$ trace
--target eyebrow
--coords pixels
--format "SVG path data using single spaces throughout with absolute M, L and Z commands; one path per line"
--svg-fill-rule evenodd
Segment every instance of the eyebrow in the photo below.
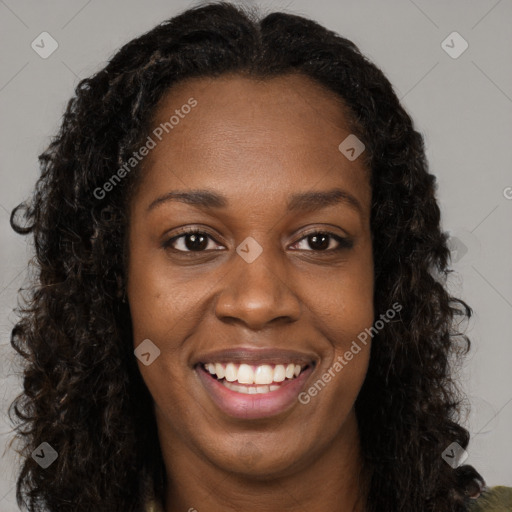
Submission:
M 360 202 L 351 193 L 339 188 L 335 188 L 327 191 L 312 191 L 294 194 L 290 196 L 287 208 L 289 212 L 307 211 L 309 212 L 316 211 L 331 206 L 339 204 L 343 204 L 355 210 L 362 215 L 364 213 Z M 212 209 L 218 209 L 227 208 L 229 204 L 228 199 L 214 191 L 199 189 L 198 190 L 178 191 L 174 191 L 167 193 L 151 202 L 147 209 L 149 211 L 164 203 L 171 201 L 176 201 L 203 208 Z

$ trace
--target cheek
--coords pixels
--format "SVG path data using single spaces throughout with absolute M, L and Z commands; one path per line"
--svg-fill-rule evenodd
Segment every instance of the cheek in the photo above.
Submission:
M 157 412 L 161 410 L 173 410 L 179 408 L 184 417 L 191 399 L 185 384 L 188 370 L 186 340 L 192 329 L 199 322 L 194 305 L 199 301 L 200 291 L 188 285 L 182 271 L 171 272 L 167 263 L 153 253 L 134 247 L 130 255 L 127 292 L 132 323 L 134 349 L 147 338 L 159 348 L 160 354 L 147 366 L 139 360 L 137 362 L 141 375 L 155 403 Z
M 329 344 L 324 346 L 323 361 L 316 378 L 321 380 L 314 389 L 309 389 L 311 396 L 316 396 L 325 386 L 330 389 L 325 393 L 322 407 L 330 408 L 335 404 L 339 412 L 351 407 L 364 381 L 368 367 L 372 338 L 367 334 L 374 323 L 374 292 L 373 263 L 371 251 L 361 251 L 358 258 L 351 259 L 347 266 L 337 272 L 333 272 L 329 280 L 317 281 L 315 286 L 311 286 L 307 296 L 311 297 L 309 305 L 312 309 L 310 317 Z M 340 400 L 345 401 L 345 407 L 339 408 Z
M 350 345 L 351 341 L 367 328 L 371 326 L 374 320 L 374 291 L 373 262 L 370 249 L 358 252 L 357 257 L 347 260 L 347 264 L 339 269 L 334 269 L 319 280 L 310 280 L 306 296 L 310 297 L 308 305 L 313 309 L 312 314 L 313 321 L 318 322 L 317 326 L 331 342 L 336 351 L 345 351 Z
M 192 316 L 194 310 L 192 306 L 199 298 L 201 291 L 190 285 L 184 271 L 178 268 L 173 270 L 159 248 L 152 248 L 144 247 L 140 244 L 133 244 L 130 248 L 130 262 L 128 270 L 128 282 L 127 291 L 130 308 L 135 344 L 146 338 L 153 338 L 161 343 L 165 342 L 166 346 L 172 345 L 173 340 L 180 340 L 179 335 L 190 322 L 194 320 Z
M 139 371 L 158 408 L 171 411 L 179 408 L 183 417 L 187 416 L 191 399 L 189 386 L 190 370 L 188 363 L 192 346 L 188 341 L 204 319 L 205 312 L 204 305 L 209 281 L 206 272 L 203 278 L 192 279 L 186 269 L 177 267 L 173 268 L 161 250 L 144 247 L 140 244 L 134 244 L 130 254 L 127 292 L 132 323 L 134 349 L 146 339 L 151 340 L 160 350 L 158 357 L 148 366 L 137 360 Z
M 345 281 L 342 286 L 332 286 L 329 294 L 325 294 L 324 300 L 318 303 L 315 315 L 319 321 L 318 329 L 329 342 L 324 351 L 323 365 L 320 372 L 324 382 L 333 382 L 335 387 L 340 387 L 344 390 L 343 394 L 346 398 L 357 393 L 365 377 L 369 360 L 371 344 L 371 337 L 366 334 L 374 322 L 373 294 L 371 286 L 365 287 L 360 284 L 352 287 Z
M 366 272 L 360 273 L 346 273 L 338 280 L 333 279 L 323 293 L 319 293 L 312 316 L 317 324 L 317 328 L 328 342 L 323 345 L 321 365 L 315 375 L 298 400 L 307 407 L 325 436 L 334 435 L 337 429 L 344 423 L 349 412 L 352 408 L 366 377 L 370 356 L 372 338 L 366 332 L 373 324 L 374 319 L 373 296 L 373 279 L 369 278 Z

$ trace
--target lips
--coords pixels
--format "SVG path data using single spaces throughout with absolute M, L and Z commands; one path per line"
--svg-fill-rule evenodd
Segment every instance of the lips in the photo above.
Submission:
M 200 363 L 206 364 L 209 363 L 226 363 L 230 362 L 237 363 L 245 363 L 254 365 L 267 364 L 287 364 L 291 363 L 301 365 L 310 364 L 318 359 L 315 354 L 309 354 L 282 349 L 229 348 L 231 349 L 217 350 L 200 355 L 193 361 L 193 365 Z
M 194 368 L 204 389 L 211 400 L 226 414 L 236 418 L 251 419 L 262 418 L 277 415 L 291 408 L 297 401 L 297 397 L 317 363 L 317 356 L 288 350 L 274 349 L 233 348 L 200 355 L 194 363 Z

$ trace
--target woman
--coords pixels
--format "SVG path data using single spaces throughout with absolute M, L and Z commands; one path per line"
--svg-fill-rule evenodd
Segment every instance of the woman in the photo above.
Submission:
M 261 19 L 225 2 L 190 9 L 125 45 L 101 72 L 80 82 L 67 108 L 59 135 L 41 156 L 42 174 L 31 202 L 14 209 L 11 222 L 18 232 L 34 234 L 39 280 L 12 336 L 12 344 L 26 360 L 24 390 L 15 407 L 24 463 L 17 484 L 18 505 L 25 501 L 31 510 L 118 511 L 238 510 L 465 511 L 497 493 L 487 491 L 476 469 L 459 464 L 470 435 L 457 421 L 460 399 L 451 377 L 451 357 L 469 350 L 469 340 L 453 328 L 457 316 L 470 317 L 470 307 L 446 291 L 449 255 L 435 194 L 435 177 L 428 172 L 422 140 L 381 71 L 362 56 L 354 44 L 309 20 L 277 12 Z M 50 448 L 55 451 L 54 461 L 43 469 Z

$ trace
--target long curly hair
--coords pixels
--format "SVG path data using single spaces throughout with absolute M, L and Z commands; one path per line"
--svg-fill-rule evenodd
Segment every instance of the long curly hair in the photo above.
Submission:
M 151 397 L 134 360 L 130 309 L 123 299 L 126 265 L 127 206 L 140 169 L 135 169 L 100 200 L 94 194 L 146 139 L 157 103 L 174 83 L 193 77 L 216 77 L 229 72 L 260 79 L 299 72 L 334 92 L 348 109 L 350 128 L 364 142 L 372 189 L 371 228 L 373 241 L 375 290 L 374 305 L 376 318 L 396 302 L 403 305 L 399 321 L 391 322 L 374 336 L 367 377 L 355 403 L 365 464 L 372 469 L 367 498 L 367 512 L 461 512 L 467 509 L 470 495 L 486 483 L 471 465 L 453 469 L 441 456 L 453 441 L 466 449 L 470 433 L 459 424 L 465 399 L 454 378 L 456 365 L 470 349 L 470 340 L 460 329 L 460 321 L 469 319 L 473 310 L 463 301 L 450 295 L 447 284 L 450 261 L 448 235 L 441 230 L 435 178 L 428 170 L 423 141 L 381 70 L 368 60 L 352 42 L 306 18 L 279 12 L 260 17 L 256 10 L 219 2 L 190 8 L 124 45 L 98 73 L 80 81 L 67 105 L 58 134 L 39 157 L 41 172 L 32 197 L 12 210 L 11 224 L 16 233 L 33 235 L 35 256 L 30 266 L 37 272 L 17 310 L 20 319 L 12 330 L 11 343 L 23 360 L 23 390 L 8 410 L 16 431 L 17 451 L 24 458 L 15 488 L 18 505 L 30 511 L 141 511 L 148 497 L 164 498 L 166 472 L 158 441 Z M 44 441 L 58 451 L 58 457 L 49 469 L 42 469 L 30 455 Z

